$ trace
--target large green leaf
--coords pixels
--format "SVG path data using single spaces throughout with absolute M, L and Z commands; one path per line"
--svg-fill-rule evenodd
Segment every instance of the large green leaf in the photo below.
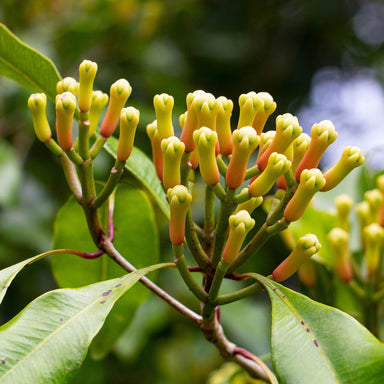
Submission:
M 281 384 L 316 384 L 353 383 L 376 384 L 384 382 L 384 345 L 377 340 L 371 333 L 353 318 L 341 311 L 316 302 L 269 279 L 256 274 L 253 276 L 266 287 L 272 303 L 272 358 L 275 371 Z
M 49 292 L 36 299 L 14 318 L 0 328 L 1 361 L 0 368 L 0 384 L 33 384 L 68 383 L 73 375 L 80 366 L 84 358 L 90 343 L 103 324 L 107 315 L 117 300 L 139 280 L 144 275 L 156 269 L 168 266 L 170 264 L 158 264 L 132 273 L 116 279 L 106 281 L 78 289 L 62 289 Z
M 35 92 L 44 92 L 53 101 L 56 93 L 56 84 L 62 78 L 54 65 L 50 60 L 21 41 L 7 29 L 5 25 L 0 23 L 0 75 L 8 77 L 16 81 L 22 86 Z
M 142 151 L 135 147 L 134 147 L 125 167 L 143 186 L 150 194 L 166 217 L 169 217 L 169 206 L 163 186 L 157 176 L 153 163 Z M 118 140 L 114 137 L 110 137 L 105 146 L 106 151 L 116 159 Z
M 140 268 L 156 263 L 159 256 L 158 235 L 154 220 L 153 208 L 144 192 L 127 185 L 120 185 L 116 193 L 114 215 L 115 236 L 114 245 L 135 267 Z M 88 260 L 67 254 L 54 256 L 51 260 L 54 276 L 61 287 L 77 287 L 120 276 L 123 272 L 122 268 L 105 255 L 97 259 Z M 82 209 L 74 199 L 70 199 L 59 211 L 55 222 L 54 235 L 54 248 L 71 248 L 87 252 L 94 251 L 95 247 L 89 234 L 86 221 Z M 130 323 L 139 305 L 149 297 L 148 291 L 143 286 L 137 286 L 120 300 L 111 313 L 103 329 L 93 345 L 93 355 L 99 358 L 103 357 L 112 347 L 114 343 Z

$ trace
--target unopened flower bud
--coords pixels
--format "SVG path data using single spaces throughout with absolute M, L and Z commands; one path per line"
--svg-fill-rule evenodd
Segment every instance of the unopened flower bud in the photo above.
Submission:
M 220 180 L 220 175 L 216 160 L 215 153 L 215 149 L 217 141 L 217 133 L 214 131 L 206 127 L 202 127 L 193 133 L 193 138 L 197 147 L 199 160 L 199 166 L 201 175 L 205 182 L 209 185 L 215 186 Z
M 193 132 L 199 128 L 198 123 L 198 118 L 196 110 L 191 106 L 195 98 L 205 94 L 205 92 L 201 90 L 197 90 L 192 93 L 188 94 L 186 99 L 187 107 L 187 116 L 182 132 L 180 139 L 185 145 L 185 152 L 189 153 L 193 151 L 196 147 L 195 143 L 193 139 Z
M 31 112 L 32 116 L 33 124 L 36 136 L 42 142 L 48 142 L 51 138 L 51 129 L 48 122 L 46 114 L 46 96 L 43 92 L 38 94 L 33 94 L 29 97 L 28 102 L 28 106 Z
M 315 286 L 317 282 L 317 276 L 316 272 L 315 263 L 312 259 L 308 260 L 302 264 L 298 270 L 298 275 L 300 280 L 306 287 L 311 288 Z
M 241 186 L 244 180 L 249 159 L 252 153 L 256 148 L 260 140 L 255 131 L 251 126 L 246 126 L 235 130 L 233 133 L 233 151 L 226 174 L 226 183 L 229 188 L 235 189 Z
M 255 117 L 257 112 L 263 108 L 264 104 L 262 99 L 258 97 L 256 93 L 252 91 L 246 94 L 240 95 L 239 100 L 240 113 L 237 127 L 238 129 L 245 126 L 252 126 Z
M 307 170 L 308 169 L 302 170 L 298 187 L 294 195 L 287 205 L 284 211 L 284 217 L 286 221 L 290 222 L 298 220 L 303 214 L 305 210 L 311 201 L 316 192 L 322 189 L 325 184 L 325 180 L 320 170 L 316 168 Z
M 327 238 L 329 244 L 331 248 L 334 260 L 335 271 L 340 280 L 346 283 L 353 279 L 353 274 L 350 262 L 350 254 L 348 249 L 349 235 L 344 229 L 335 227 L 328 233 Z
M 202 94 L 195 96 L 192 103 L 192 107 L 195 111 L 197 115 L 198 123 L 199 128 L 203 127 L 207 127 L 215 131 L 216 129 L 216 123 L 217 109 L 216 100 L 214 96 L 210 93 L 206 93 Z
M 377 186 L 384 198 L 384 175 L 380 175 L 376 180 Z M 384 227 L 384 201 L 383 201 L 380 207 L 380 216 L 379 221 L 380 225 Z
M 258 160 L 257 164 L 260 170 L 262 170 L 266 167 L 270 154 L 274 152 L 280 153 L 284 154 L 287 150 L 290 145 L 302 132 L 302 128 L 299 124 L 297 117 L 294 116 L 288 113 L 283 115 L 279 115 L 276 119 L 276 134 L 268 148 Z
M 111 85 L 110 92 L 110 98 L 106 114 L 101 125 L 100 134 L 105 138 L 110 137 L 113 133 L 118 123 L 120 117 L 120 113 L 131 93 L 132 89 L 128 81 L 124 79 L 120 79 Z
M 311 133 L 311 140 L 308 148 L 303 158 L 297 168 L 296 173 L 296 180 L 299 181 L 301 172 L 305 169 L 311 169 L 317 167 L 323 154 L 330 144 L 331 144 L 335 141 L 337 137 L 337 133 L 334 126 L 332 122 L 328 120 L 324 120 L 319 123 L 312 126 Z
M 153 162 L 155 167 L 156 173 L 159 179 L 162 180 L 163 178 L 163 156 L 161 148 L 161 139 L 158 133 L 156 120 L 146 126 L 146 131 L 151 143 L 152 155 Z
M 258 154 L 256 162 L 257 164 L 258 159 L 262 156 L 272 142 L 276 132 L 271 130 L 261 134 L 260 137 L 260 141 L 258 150 Z
M 229 232 L 226 244 L 222 255 L 222 259 L 227 263 L 232 263 L 237 256 L 248 232 L 255 226 L 255 222 L 247 211 L 242 210 L 237 213 L 230 216 L 229 221 Z
M 172 188 L 168 189 L 167 193 L 168 199 L 170 206 L 170 222 L 169 229 L 170 239 L 173 245 L 177 245 L 182 244 L 184 239 L 185 233 L 185 226 L 186 214 L 192 200 L 192 197 L 188 190 L 185 186 L 181 185 L 177 185 Z
M 283 281 L 287 279 L 291 276 L 309 259 L 320 250 L 321 246 L 316 236 L 312 234 L 307 234 L 299 239 L 295 247 L 288 257 L 273 271 L 272 275 L 275 281 L 279 282 Z
M 68 151 L 72 148 L 73 140 L 73 135 L 72 131 L 73 121 L 74 112 L 76 108 L 76 96 L 69 92 L 65 92 L 56 96 L 56 127 L 58 142 L 60 146 L 64 151 Z
M 130 107 L 121 109 L 120 120 L 120 129 L 118 145 L 117 154 L 117 158 L 121 161 L 126 161 L 130 155 L 133 147 L 135 134 L 136 130 L 139 120 L 140 113 L 136 108 Z
M 383 196 L 379 189 L 371 189 L 373 190 L 366 191 L 364 194 L 364 200 L 368 202 L 369 206 L 369 210 L 370 216 L 369 223 L 379 223 L 380 212 L 380 208 L 383 202 Z
M 89 131 L 89 136 L 93 135 L 97 127 L 101 114 L 103 110 L 107 104 L 109 98 L 107 94 L 102 92 L 103 91 L 93 91 L 92 96 L 92 100 L 91 107 L 89 113 L 89 120 L 90 124 Z
M 363 234 L 365 243 L 365 260 L 368 273 L 368 277 L 371 278 L 375 276 L 379 268 L 381 260 L 381 254 L 383 249 L 384 239 L 384 229 L 378 223 L 373 223 L 364 228 Z
M 351 209 L 353 205 L 353 201 L 351 197 L 347 194 L 343 194 L 338 196 L 335 199 L 335 203 L 337 211 L 336 220 L 337 225 L 336 226 L 343 229 L 343 230 L 348 231 L 349 229 L 349 214 Z
M 365 242 L 363 232 L 365 227 L 372 223 L 371 218 L 369 203 L 367 201 L 363 201 L 355 205 L 355 211 L 356 211 L 359 222 L 360 234 L 360 238 L 362 243 L 362 247 L 364 250 L 365 246 Z
M 166 190 L 180 184 L 180 173 L 181 159 L 185 149 L 185 145 L 175 136 L 171 136 L 161 141 L 161 151 L 162 149 L 164 163 L 163 168 L 163 185 Z
M 261 197 L 252 197 L 246 201 L 239 204 L 238 205 L 235 211 L 235 213 L 240 212 L 238 211 L 244 210 L 248 212 L 250 214 L 258 207 L 263 203 L 263 197 L 259 196 Z M 243 188 L 241 192 L 241 193 L 248 192 L 248 188 Z
M 311 139 L 309 135 L 305 133 L 302 133 L 293 141 L 292 146 L 292 171 L 295 173 L 298 166 L 305 154 L 309 146 Z
M 70 92 L 77 96 L 79 91 L 79 84 L 74 78 L 70 77 L 66 77 L 58 82 L 56 86 L 57 95 L 66 92 Z
M 164 93 L 159 95 L 155 95 L 153 103 L 155 109 L 157 124 L 157 128 L 161 139 L 165 139 L 169 137 L 174 136 L 174 131 L 172 121 L 172 112 L 174 104 L 174 100 L 173 97 Z
M 233 108 L 233 102 L 229 99 L 225 98 L 224 96 L 220 96 L 220 97 L 216 99 L 217 108 L 216 127 L 216 131 L 218 135 L 219 147 L 221 155 L 225 157 L 230 155 L 233 149 L 232 136 L 230 122 L 230 120 Z
M 336 164 L 330 169 L 324 173 L 324 178 L 326 179 L 326 183 L 322 191 L 328 191 L 332 189 L 338 185 L 353 169 L 363 164 L 365 158 L 362 154 L 361 149 L 357 147 L 348 146 L 343 152 L 342 156 Z
M 267 165 L 263 172 L 254 179 L 248 188 L 250 196 L 255 197 L 263 196 L 265 194 L 270 190 L 278 178 L 289 170 L 291 166 L 291 162 L 282 154 L 274 152 L 269 157 Z
M 97 64 L 94 62 L 88 60 L 84 60 L 79 67 L 79 87 L 78 104 L 80 111 L 87 112 L 89 111 L 91 106 L 92 98 L 93 85 L 97 70 Z
M 262 131 L 269 116 L 274 112 L 276 108 L 276 104 L 273 99 L 273 98 L 269 93 L 265 92 L 258 92 L 257 96 L 259 100 L 262 100 L 263 104 L 263 108 L 259 109 L 256 114 L 254 120 L 252 124 L 253 127 L 256 131 L 259 136 L 260 136 Z

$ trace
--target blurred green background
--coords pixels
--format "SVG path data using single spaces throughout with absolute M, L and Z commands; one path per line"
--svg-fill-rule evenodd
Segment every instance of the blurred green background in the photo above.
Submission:
M 62 76 L 78 76 L 78 64 L 84 59 L 97 61 L 99 68 L 95 86 L 107 93 L 111 83 L 124 76 L 134 88 L 128 104 L 140 109 L 141 117 L 136 145 L 149 154 L 149 143 L 145 134 L 145 126 L 155 118 L 151 100 L 155 94 L 165 92 L 175 96 L 175 126 L 178 114 L 185 111 L 185 94 L 196 89 L 203 89 L 217 96 L 224 95 L 233 100 L 236 107 L 239 94 L 254 90 L 271 92 L 278 106 L 275 115 L 287 112 L 297 114 L 304 129 L 309 131 L 312 124 L 323 119 L 333 119 L 340 136 L 333 152 L 336 157 L 346 143 L 362 146 L 373 166 L 381 168 L 382 127 L 384 64 L 384 5 L 381 1 L 323 0 L 306 1 L 248 0 L 172 0 L 164 1 L 146 0 L 1 0 L 0 5 L 0 20 L 21 39 L 50 58 L 56 65 Z M 8 79 L 0 78 L 0 266 L 4 267 L 51 248 L 54 215 L 69 195 L 58 163 L 34 137 L 31 121 L 26 105 L 29 93 Z M 75 383 L 205 383 L 209 372 L 219 367 L 222 362 L 213 347 L 206 342 L 195 328 L 154 297 L 139 312 L 130 331 L 122 338 L 111 355 L 104 362 L 96 362 L 88 357 Z M 258 354 L 266 354 L 269 348 L 268 308 L 265 299 L 233 304 L 223 310 L 223 320 L 229 336 L 241 345 Z M 1 323 L 13 316 L 36 296 L 56 286 L 47 263 L 41 262 L 21 274 L 14 284 L 0 310 Z M 286 253 L 286 248 L 276 241 L 267 244 L 267 253 L 274 255 L 261 264 L 267 273 Z M 169 287 L 195 305 L 182 286 L 174 287 L 175 279 L 162 272 L 159 283 Z M 101 178 L 109 163 L 107 156 L 96 171 Z M 233 122 L 237 114 L 235 106 Z

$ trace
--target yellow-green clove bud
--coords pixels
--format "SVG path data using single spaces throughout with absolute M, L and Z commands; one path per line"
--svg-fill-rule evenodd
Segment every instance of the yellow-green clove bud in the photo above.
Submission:
M 73 135 L 72 131 L 73 121 L 74 112 L 76 108 L 76 96 L 69 92 L 64 92 L 64 93 L 57 95 L 55 100 L 56 108 L 56 127 L 58 142 L 60 146 L 64 151 L 68 151 L 72 148 L 73 140 Z
M 180 173 L 181 159 L 185 149 L 185 145 L 175 135 L 170 137 L 162 140 L 161 143 L 161 148 L 163 155 L 164 164 L 163 165 L 163 185 L 166 190 L 180 184 Z
M 252 181 L 249 187 L 249 192 L 250 196 L 255 197 L 263 196 L 265 194 L 270 190 L 278 178 L 289 170 L 291 166 L 291 162 L 282 154 L 274 152 L 269 157 L 267 165 L 263 172 Z
M 79 91 L 79 84 L 74 78 L 70 77 L 66 77 L 58 82 L 56 86 L 57 95 L 66 92 L 70 92 L 77 96 Z
M 193 138 L 197 147 L 198 154 L 199 160 L 199 166 L 201 175 L 205 182 L 209 185 L 213 186 L 217 184 L 220 179 L 220 175 L 216 160 L 215 153 L 215 149 L 217 141 L 217 133 L 214 131 L 206 127 L 202 127 L 193 133 Z
M 351 259 L 348 247 L 349 238 L 349 234 L 344 229 L 335 227 L 328 233 L 327 238 L 329 244 L 331 248 L 334 260 L 335 271 L 337 275 L 342 281 L 346 283 L 352 280 L 353 276 L 352 268 L 350 261 Z
M 223 251 L 222 258 L 226 263 L 230 263 L 234 261 L 238 254 L 244 241 L 246 236 L 250 230 L 255 226 L 255 222 L 247 211 L 242 210 L 237 213 L 230 216 L 229 221 L 229 231 L 228 238 Z
M 291 276 L 309 259 L 320 250 L 321 246 L 316 236 L 312 234 L 307 234 L 299 239 L 295 247 L 288 257 L 273 271 L 272 275 L 275 281 L 279 282 L 283 281 L 287 279 Z
M 357 147 L 348 146 L 343 152 L 342 156 L 339 160 L 331 169 L 324 173 L 324 178 L 326 179 L 326 183 L 322 191 L 328 191 L 332 189 L 338 185 L 353 169 L 363 164 L 365 158 L 362 154 L 361 149 Z
M 121 109 L 120 120 L 120 129 L 118 145 L 117 154 L 117 158 L 121 161 L 126 161 L 130 155 L 133 147 L 135 134 L 136 130 L 139 120 L 140 113 L 136 108 L 130 107 Z
M 299 181 L 301 172 L 305 169 L 311 169 L 317 167 L 323 154 L 330 144 L 331 144 L 335 141 L 337 137 L 337 133 L 334 126 L 332 122 L 328 120 L 324 120 L 319 123 L 312 126 L 311 133 L 311 140 L 308 148 L 303 158 L 299 164 L 296 170 L 296 180 Z
M 193 139 L 193 132 L 199 128 L 198 123 L 198 118 L 197 113 L 194 107 L 191 106 L 195 98 L 205 94 L 205 92 L 201 90 L 197 90 L 192 93 L 189 93 L 186 98 L 187 108 L 187 116 L 182 132 L 180 139 L 185 145 L 185 152 L 189 153 L 193 151 L 196 147 L 195 143 Z
M 284 211 L 284 217 L 287 222 L 297 221 L 303 214 L 305 210 L 311 201 L 316 192 L 317 192 L 323 188 L 325 184 L 325 180 L 320 170 L 316 168 L 312 169 L 306 169 L 302 171 L 298 187 L 294 195 L 287 205 Z
M 384 229 L 378 223 L 373 223 L 364 228 L 363 234 L 365 243 L 365 260 L 369 279 L 373 278 L 376 274 L 380 266 L 381 260 L 381 256 L 383 248 L 384 240 Z
M 260 170 L 262 170 L 266 167 L 268 160 L 271 153 L 275 152 L 284 154 L 293 141 L 302 133 L 302 128 L 299 124 L 297 117 L 294 116 L 288 113 L 283 115 L 279 115 L 276 119 L 276 133 L 271 143 L 267 149 L 259 159 L 258 158 L 257 164 Z
M 315 286 L 317 282 L 317 276 L 316 272 L 315 263 L 312 259 L 308 260 L 302 264 L 298 270 L 298 275 L 300 280 L 306 287 L 311 288 Z
M 246 210 L 251 215 L 253 211 L 263 203 L 263 197 L 259 196 L 261 197 L 252 197 L 246 201 L 239 204 L 238 205 L 235 211 L 235 213 L 236 213 L 242 210 Z M 242 193 L 248 192 L 248 188 L 243 188 L 241 192 Z
M 97 70 L 97 64 L 94 62 L 88 60 L 84 60 L 79 67 L 79 84 L 78 105 L 81 112 L 88 112 L 91 106 L 92 98 L 93 85 Z
M 219 147 L 221 155 L 225 157 L 229 156 L 232 152 L 233 148 L 232 135 L 231 131 L 230 120 L 233 108 L 233 102 L 229 99 L 225 98 L 223 95 L 216 99 L 217 108 L 216 127 L 216 131 L 218 135 Z
M 262 99 L 258 97 L 256 93 L 252 91 L 246 94 L 240 95 L 239 100 L 240 113 L 237 127 L 238 129 L 245 126 L 252 126 L 254 120 L 257 112 L 263 108 L 264 104 Z
M 380 208 L 383 202 L 383 196 L 379 189 L 373 189 L 364 193 L 364 200 L 368 202 L 369 206 L 369 213 L 370 217 L 369 219 L 369 223 L 379 223 L 380 213 Z
M 276 131 L 268 131 L 266 132 L 261 134 L 260 137 L 259 150 L 257 160 L 261 157 L 271 144 L 276 134 Z
M 260 136 L 262 131 L 269 116 L 274 112 L 276 108 L 276 104 L 273 99 L 273 98 L 269 93 L 265 92 L 258 92 L 257 96 L 259 100 L 261 99 L 263 103 L 263 108 L 259 109 L 256 114 L 254 120 L 252 124 L 253 127 L 256 131 L 259 136 Z
M 349 214 L 351 209 L 353 205 L 353 201 L 351 197 L 347 194 L 343 194 L 338 196 L 335 198 L 335 203 L 337 212 L 336 219 L 336 226 L 343 229 L 343 230 L 348 231 L 349 229 Z
M 29 97 L 28 102 L 28 106 L 31 112 L 32 116 L 33 124 L 36 136 L 42 142 L 48 142 L 51 138 L 51 129 L 48 122 L 46 114 L 46 95 L 43 93 L 39 93 L 37 94 L 33 94 Z
M 92 100 L 91 107 L 89 113 L 89 120 L 90 124 L 89 133 L 89 137 L 91 137 L 94 133 L 97 127 L 101 114 L 103 110 L 107 104 L 109 98 L 107 94 L 102 92 L 103 91 L 93 91 L 92 96 Z
M 235 189 L 241 186 L 244 181 L 249 159 L 252 153 L 256 148 L 260 140 L 255 131 L 251 126 L 246 126 L 235 130 L 233 133 L 233 151 L 226 174 L 226 183 L 229 188 Z
M 161 148 L 161 140 L 157 128 L 157 124 L 156 120 L 146 126 L 146 131 L 151 143 L 152 157 L 155 168 L 158 177 L 162 182 L 163 176 L 163 156 Z
M 292 146 L 292 169 L 293 173 L 295 173 L 298 166 L 305 154 L 309 146 L 311 140 L 309 135 L 305 133 L 302 133 L 293 141 Z
M 169 137 L 174 136 L 174 131 L 172 121 L 172 112 L 174 104 L 174 100 L 173 97 L 164 93 L 159 95 L 155 95 L 153 103 L 155 109 L 157 124 L 157 128 L 161 139 L 165 139 Z
M 110 92 L 110 98 L 106 114 L 101 125 L 100 134 L 105 138 L 110 137 L 113 133 L 118 123 L 120 117 L 120 113 L 131 93 L 132 89 L 128 81 L 124 79 L 120 79 L 111 85 Z
M 216 100 L 214 96 L 210 93 L 199 94 L 195 96 L 192 103 L 192 107 L 195 111 L 197 116 L 198 122 L 198 128 L 207 127 L 214 131 L 216 130 L 216 125 L 217 109 Z
M 181 185 L 177 185 L 172 188 L 168 189 L 167 194 L 168 199 L 170 206 L 170 220 L 169 229 L 170 239 L 173 245 L 179 245 L 183 243 L 185 234 L 185 226 L 186 214 L 192 200 L 192 197 L 188 190 L 185 186 Z

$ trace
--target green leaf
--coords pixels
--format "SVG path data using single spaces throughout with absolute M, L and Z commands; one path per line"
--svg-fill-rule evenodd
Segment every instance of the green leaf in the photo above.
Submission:
M 80 366 L 85 356 L 90 343 L 103 324 L 107 315 L 117 300 L 137 282 L 144 275 L 154 270 L 170 266 L 170 264 L 160 264 L 142 269 L 116 279 L 106 281 L 78 289 L 62 289 L 49 292 L 36 299 L 14 318 L 0 328 L 1 361 L 0 368 L 0 384 L 31 384 L 68 383 L 75 372 Z
M 158 262 L 159 253 L 159 241 L 152 206 L 144 192 L 127 185 L 119 185 L 116 192 L 114 215 L 115 236 L 114 245 L 123 255 L 127 260 L 137 268 L 141 268 Z M 98 259 L 88 260 L 69 254 L 57 256 L 51 260 L 54 275 L 60 287 L 78 287 L 119 276 L 125 271 L 105 254 Z M 93 345 L 92 356 L 102 358 L 113 346 L 133 318 L 137 308 L 149 297 L 148 290 L 141 286 L 137 286 L 120 300 L 111 313 L 105 326 Z M 56 218 L 54 232 L 54 248 L 69 248 L 89 252 L 94 251 L 95 247 L 89 234 L 85 217 L 81 207 L 72 197 L 60 210 Z
M 125 167 L 140 183 L 150 194 L 166 217 L 169 218 L 169 206 L 163 186 L 157 176 L 153 163 L 142 151 L 135 147 L 134 147 Z M 118 140 L 114 137 L 110 137 L 105 146 L 106 151 L 116 159 Z
M 60 81 L 61 77 L 53 63 L 47 58 L 21 41 L 13 34 L 9 31 L 5 25 L 0 23 L 0 75 L 8 77 L 19 83 L 22 86 L 35 92 L 44 92 L 53 101 L 56 94 L 56 83 Z
M 264 285 L 268 292 L 272 303 L 272 358 L 275 371 L 281 384 L 308 384 L 358 383 L 373 384 L 384 382 L 384 346 L 365 328 L 353 318 L 337 309 L 320 304 L 269 279 L 259 275 L 254 274 L 255 279 Z

